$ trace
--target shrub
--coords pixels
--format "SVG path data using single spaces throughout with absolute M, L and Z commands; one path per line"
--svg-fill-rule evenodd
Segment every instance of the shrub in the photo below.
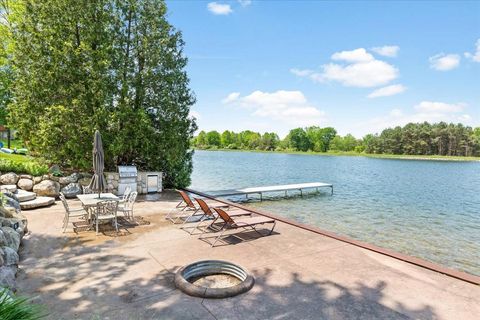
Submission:
M 2 320 L 33 320 L 40 319 L 46 317 L 46 315 L 43 311 L 41 305 L 32 304 L 27 298 L 19 297 L 10 297 L 8 294 L 8 289 L 3 289 L 0 293 L 0 316 Z
M 33 161 L 29 162 L 18 162 L 7 159 L 0 159 L 0 172 L 8 172 L 23 173 L 30 174 L 34 176 L 39 176 L 48 173 L 48 167 L 45 165 L 39 164 Z

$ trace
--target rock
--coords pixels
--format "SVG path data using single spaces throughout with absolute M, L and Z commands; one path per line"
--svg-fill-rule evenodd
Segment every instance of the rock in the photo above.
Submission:
M 67 185 L 71 183 L 76 183 L 79 179 L 79 175 L 78 173 L 74 173 L 66 177 L 60 177 L 59 179 L 59 183 L 63 185 Z
M 19 260 L 19 256 L 17 252 L 11 248 L 9 247 L 5 247 L 5 246 L 0 249 L 0 254 L 3 250 L 2 259 L 3 257 L 3 265 L 5 266 L 18 265 Z
M 75 198 L 77 195 L 82 194 L 82 189 L 79 183 L 71 183 L 69 184 L 63 188 L 62 188 L 61 192 L 65 195 L 66 198 Z
M 19 236 L 23 237 L 24 233 L 29 231 L 27 230 L 27 221 L 26 217 L 21 214 L 16 214 L 14 217 L 10 218 L 4 218 L 0 217 L 0 227 L 9 227 L 13 229 L 14 228 L 16 223 L 18 223 L 18 227 L 14 230 L 21 235 Z
M 0 230 L 0 247 L 2 247 L 6 246 L 8 242 L 4 233 Z
M 38 176 L 33 178 L 34 184 L 36 184 L 40 183 L 43 179 L 43 178 L 42 176 Z
M 22 210 L 34 209 L 35 208 L 48 206 L 55 203 L 55 197 L 38 196 L 33 200 L 22 202 L 20 204 Z
M 10 193 L 6 193 L 8 192 L 4 193 L 4 201 L 5 201 L 4 205 L 5 209 L 10 210 L 8 207 L 12 207 L 18 212 L 22 211 L 17 197 Z
M 15 185 L 10 184 L 8 185 L 1 185 L 0 188 L 0 192 L 4 192 L 2 193 L 8 192 L 15 193 L 17 190 L 17 186 Z
M 61 172 L 60 167 L 57 165 L 53 165 L 49 168 L 49 172 L 52 173 Z
M 21 179 L 26 179 L 33 180 L 33 176 L 31 175 L 26 174 L 22 174 L 18 177 Z
M 18 190 L 16 195 L 19 202 L 23 202 L 32 200 L 36 198 L 36 193 L 28 191 L 20 190 Z
M 42 180 L 49 180 L 50 178 L 51 177 L 47 174 L 46 174 L 42 176 Z
M 16 288 L 15 278 L 17 270 L 17 267 L 13 265 L 14 266 L 4 266 L 0 267 L 0 287 L 9 288 L 13 290 L 15 292 Z
M 20 189 L 28 191 L 32 190 L 34 184 L 32 180 L 23 178 L 20 178 L 17 184 Z
M 7 242 L 5 246 L 9 247 L 15 250 L 16 251 L 18 251 L 20 244 L 20 238 L 21 240 L 20 234 L 16 232 L 13 228 L 9 227 L 0 227 L 0 233 L 3 233 L 5 237 Z
M 16 213 L 16 209 L 14 207 L 6 206 L 7 207 L 3 206 L 5 207 L 0 207 L 0 216 L 3 217 L 8 218 L 12 218 L 15 213 Z
M 12 185 L 16 184 L 19 178 L 18 175 L 12 172 L 6 174 L 4 174 L 0 176 L 0 183 L 6 185 Z
M 4 253 L 2 249 L 0 247 L 0 267 L 4 265 L 4 261 L 3 257 Z
M 82 186 L 88 186 L 90 184 L 91 178 L 87 177 L 86 177 L 79 179 L 78 183 Z
M 15 193 L 10 192 L 6 191 L 7 192 L 3 192 L 3 195 L 12 199 L 13 199 L 18 202 L 18 199 Z
M 49 180 L 51 180 L 55 182 L 59 182 L 60 181 L 60 177 L 55 176 L 51 174 L 49 176 Z
M 34 185 L 33 190 L 38 196 L 57 197 L 59 194 L 60 188 L 60 184 L 57 182 L 49 180 L 44 180 L 38 184 Z

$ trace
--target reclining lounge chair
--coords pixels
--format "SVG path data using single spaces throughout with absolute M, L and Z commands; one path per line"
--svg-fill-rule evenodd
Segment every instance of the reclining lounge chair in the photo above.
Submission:
M 220 230 L 220 234 L 216 237 L 214 241 L 211 245 L 213 247 L 217 241 L 221 238 L 226 230 L 231 229 L 237 229 L 241 228 L 246 229 L 250 228 L 262 236 L 265 236 L 257 230 L 257 226 L 265 224 L 272 223 L 273 225 L 268 234 L 269 236 L 273 231 L 276 224 L 276 220 L 269 218 L 261 216 L 251 217 L 246 217 L 234 218 L 221 208 L 213 208 L 224 222 L 224 224 Z

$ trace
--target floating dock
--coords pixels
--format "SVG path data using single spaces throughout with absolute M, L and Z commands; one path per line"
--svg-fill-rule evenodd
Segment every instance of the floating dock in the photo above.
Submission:
M 254 187 L 238 189 L 225 190 L 213 191 L 208 193 L 218 197 L 232 196 L 241 195 L 245 195 L 248 199 L 248 195 L 253 194 L 258 194 L 261 201 L 263 198 L 263 194 L 270 192 L 280 192 L 284 191 L 286 197 L 288 191 L 300 191 L 300 193 L 303 197 L 303 190 L 310 189 L 315 189 L 319 192 L 319 188 L 331 188 L 331 192 L 333 195 L 333 184 L 317 182 L 313 182 L 311 183 L 292 184 L 284 185 L 269 186 L 259 187 Z

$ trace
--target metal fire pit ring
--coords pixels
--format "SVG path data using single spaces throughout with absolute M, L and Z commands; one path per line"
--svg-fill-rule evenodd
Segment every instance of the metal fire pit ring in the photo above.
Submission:
M 243 267 L 227 261 L 217 260 L 205 260 L 192 263 L 179 269 L 175 275 L 175 283 L 176 287 L 185 293 L 192 296 L 207 298 L 223 298 L 232 297 L 250 290 L 254 284 L 254 279 Z M 240 283 L 229 287 L 219 288 L 210 288 L 196 285 L 188 281 L 194 278 L 212 275 L 218 275 L 229 275 L 234 277 L 241 281 Z

